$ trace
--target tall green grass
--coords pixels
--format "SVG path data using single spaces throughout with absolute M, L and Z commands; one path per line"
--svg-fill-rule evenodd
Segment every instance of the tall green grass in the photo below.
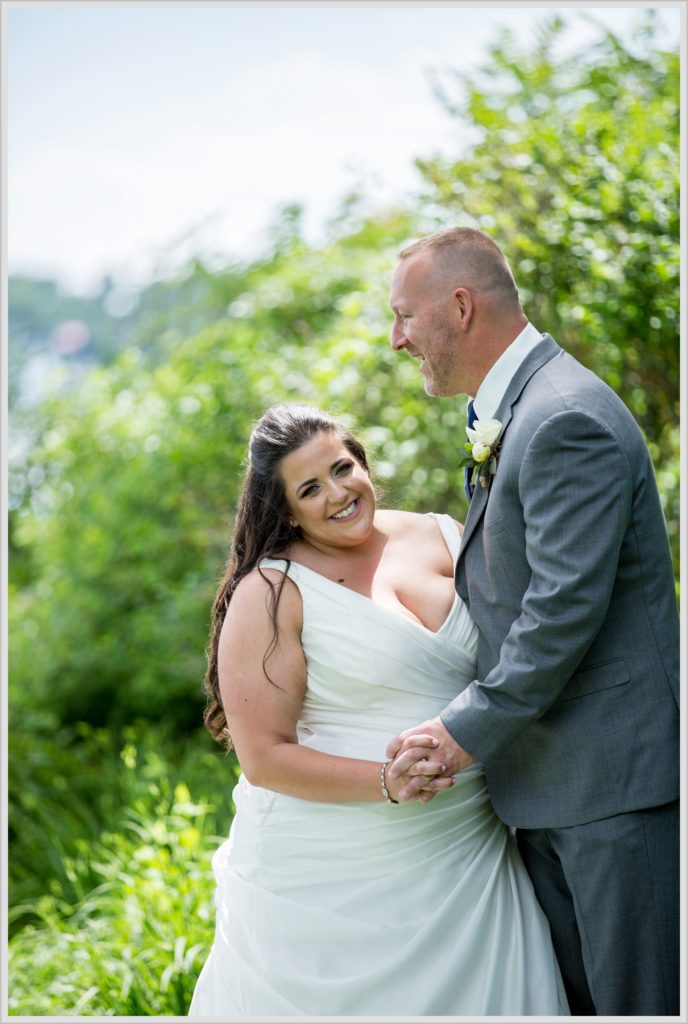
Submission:
M 130 728 L 120 745 L 106 734 L 81 729 L 81 742 L 46 744 L 39 757 L 40 744 L 34 748 L 33 761 L 42 757 L 45 770 L 54 757 L 53 772 L 60 770 L 65 784 L 49 789 L 48 774 L 30 778 L 13 823 L 14 837 L 10 852 L 14 883 L 10 893 L 9 1010 L 12 1015 L 58 1016 L 69 1015 L 185 1015 L 195 982 L 212 940 L 214 920 L 211 856 L 231 821 L 230 796 L 237 772 L 235 763 L 210 749 L 201 735 L 182 743 L 166 745 L 163 730 Z

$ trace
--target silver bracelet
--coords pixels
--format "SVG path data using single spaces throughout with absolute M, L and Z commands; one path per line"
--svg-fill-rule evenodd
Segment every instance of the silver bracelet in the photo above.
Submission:
M 388 766 L 391 762 L 389 760 L 381 764 L 380 775 L 380 785 L 383 798 L 388 802 L 394 804 L 398 804 L 399 802 L 391 797 L 386 785 L 385 773 Z

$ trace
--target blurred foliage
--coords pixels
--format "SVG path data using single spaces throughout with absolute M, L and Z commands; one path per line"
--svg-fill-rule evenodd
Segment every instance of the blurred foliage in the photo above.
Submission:
M 108 363 L 117 357 L 135 334 L 139 346 L 163 359 L 182 336 L 196 333 L 210 320 L 222 315 L 231 292 L 231 273 L 221 277 L 208 273 L 197 260 L 191 267 L 191 272 L 180 277 L 156 281 L 141 290 L 124 287 L 107 278 L 94 296 L 76 296 L 66 293 L 53 281 L 11 275 L 8 284 L 9 312 L 8 322 L 9 340 L 10 407 L 22 407 L 23 377 L 32 371 L 32 360 L 39 360 L 35 374 L 43 374 L 60 366 L 69 387 L 70 369 Z M 82 344 L 71 351 L 66 349 L 60 328 L 76 322 L 86 328 Z
M 238 770 L 234 754 L 227 756 L 202 728 L 181 738 L 167 725 L 148 722 L 131 723 L 118 732 L 93 727 L 83 721 L 72 727 L 60 726 L 44 717 L 33 716 L 30 729 L 11 712 L 10 725 L 12 761 L 16 768 L 10 775 L 8 797 L 12 811 L 7 835 L 12 853 L 9 864 L 9 902 L 13 909 L 10 922 L 10 933 L 36 918 L 35 900 L 48 889 L 65 906 L 75 904 L 100 882 L 96 871 L 87 872 L 88 850 L 100 841 L 101 833 L 114 829 L 125 808 L 147 814 L 152 802 L 183 783 L 206 800 L 205 821 L 211 833 L 226 834 L 231 816 L 230 793 Z M 82 861 L 77 874 L 70 868 L 75 857 Z
M 140 733 L 130 729 L 121 751 L 107 734 L 85 733 L 89 757 L 79 754 L 76 760 L 57 758 L 51 764 L 58 778 L 65 777 L 62 799 L 69 797 L 71 818 L 81 812 L 90 820 L 94 814 L 80 780 L 76 761 L 93 775 L 100 755 L 107 767 L 100 785 L 115 787 L 106 804 L 117 812 L 96 832 L 74 820 L 74 833 L 68 837 L 59 814 L 39 815 L 39 822 L 56 830 L 43 832 L 43 842 L 53 846 L 61 856 L 46 893 L 26 904 L 15 904 L 10 913 L 10 926 L 24 925 L 10 943 L 9 969 L 12 980 L 9 996 L 10 1014 L 53 1017 L 67 1015 L 137 1016 L 186 1015 L 197 976 L 210 948 L 214 918 L 211 855 L 222 836 L 212 837 L 218 812 L 208 801 L 209 785 L 208 768 L 217 768 L 217 755 L 201 754 L 202 742 L 172 769 L 164 753 L 171 754 L 162 731 Z M 236 772 L 227 759 L 224 784 L 225 803 Z M 44 765 L 57 750 L 41 757 Z
M 388 284 L 399 248 L 412 238 L 452 223 L 479 225 L 502 244 L 512 264 L 527 314 L 618 391 L 643 426 L 654 458 L 678 575 L 678 55 L 658 50 L 648 21 L 632 54 L 609 32 L 585 52 L 561 57 L 562 20 L 550 18 L 533 47 L 520 48 L 505 34 L 493 48 L 483 73 L 437 77 L 437 92 L 455 117 L 459 158 L 419 160 L 424 189 L 413 209 L 364 215 L 355 196 L 347 198 L 320 246 L 305 243 L 299 207 L 288 207 L 273 228 L 264 256 L 220 272 L 195 261 L 183 278 L 154 283 L 129 303 L 106 283 L 91 322 L 87 307 L 63 306 L 44 288 L 14 281 L 10 354 L 15 366 L 10 477 L 10 900 L 12 907 L 11 1012 L 27 1014 L 185 1014 L 195 973 L 212 936 L 209 855 L 196 832 L 227 832 L 234 765 L 199 731 L 210 603 L 229 548 L 238 485 L 252 423 L 274 401 L 311 401 L 341 416 L 367 444 L 385 506 L 466 515 L 461 473 L 457 467 L 465 417 L 464 398 L 428 401 L 415 363 L 389 350 Z M 95 343 L 53 358 L 58 373 L 40 404 L 21 381 L 31 358 L 50 352 L 52 318 L 83 318 Z M 215 808 L 194 809 L 183 787 Z M 32 309 L 32 296 L 48 295 L 46 309 Z

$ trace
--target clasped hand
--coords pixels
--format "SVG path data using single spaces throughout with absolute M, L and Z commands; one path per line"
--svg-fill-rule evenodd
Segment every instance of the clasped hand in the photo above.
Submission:
M 427 804 L 438 793 L 450 788 L 454 782 L 454 775 L 474 762 L 474 758 L 455 741 L 440 719 L 436 717 L 401 733 L 392 740 L 386 749 L 387 757 L 393 760 L 386 772 L 388 788 L 400 802 L 418 801 Z

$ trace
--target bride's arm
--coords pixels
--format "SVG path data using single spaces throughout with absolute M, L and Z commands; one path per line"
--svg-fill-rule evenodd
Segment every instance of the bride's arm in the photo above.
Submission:
M 306 662 L 300 639 L 302 624 L 302 602 L 297 586 L 287 577 L 277 610 L 278 642 L 263 666 L 264 655 L 271 645 L 273 630 L 270 614 L 270 587 L 258 572 L 252 572 L 240 582 L 229 606 L 219 641 L 218 664 L 221 697 L 230 732 L 243 773 L 251 784 L 306 800 L 330 802 L 383 800 L 380 783 L 381 763 L 326 754 L 299 745 L 296 730 L 306 687 Z M 444 766 L 432 760 L 418 763 L 409 757 L 415 773 L 441 774 Z M 408 778 L 387 781 L 390 796 L 395 799 Z M 283 575 L 274 570 L 263 570 L 278 584 Z M 441 780 L 445 789 L 451 785 L 451 779 Z

